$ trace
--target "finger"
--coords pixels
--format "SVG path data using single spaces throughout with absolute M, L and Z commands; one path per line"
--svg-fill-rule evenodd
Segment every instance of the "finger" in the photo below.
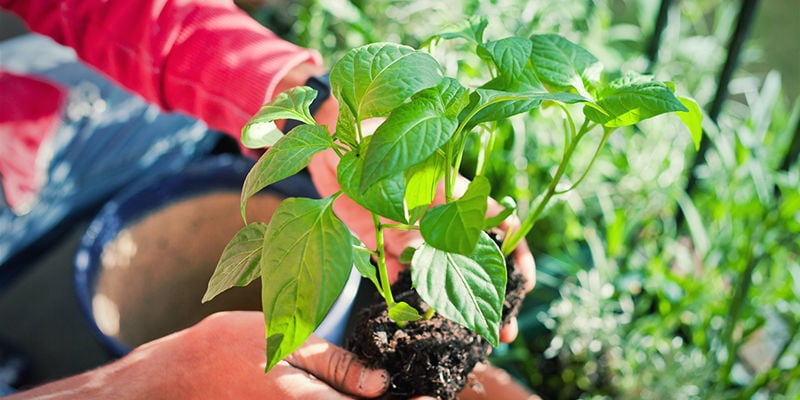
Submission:
M 518 324 L 516 318 L 511 318 L 509 322 L 500 330 L 499 334 L 499 338 L 500 342 L 507 343 L 511 343 L 515 339 L 518 334 Z
M 270 372 L 275 378 L 279 385 L 278 389 L 279 393 L 272 394 L 281 398 L 302 399 L 344 400 L 353 398 L 336 391 L 327 384 L 306 371 L 299 369 L 285 361 L 281 361 L 276 364 Z
M 525 279 L 525 288 L 526 292 L 530 292 L 535 287 L 536 279 L 536 267 L 535 260 L 529 249 L 529 247 L 526 241 L 522 240 L 517 246 L 513 254 L 514 260 L 515 263 Z
M 295 367 L 301 368 L 327 383 L 333 387 L 345 393 L 361 397 L 376 397 L 383 393 L 388 386 L 388 374 L 383 370 L 374 370 L 367 368 L 357 359 L 355 355 L 312 334 L 303 346 L 291 354 L 286 360 Z
M 481 363 L 476 365 L 472 373 L 472 378 L 479 384 L 468 385 L 458 396 L 458 400 L 482 400 L 495 399 L 518 400 L 541 400 L 539 397 L 531 393 L 525 388 L 514 380 L 508 373 L 501 369 Z

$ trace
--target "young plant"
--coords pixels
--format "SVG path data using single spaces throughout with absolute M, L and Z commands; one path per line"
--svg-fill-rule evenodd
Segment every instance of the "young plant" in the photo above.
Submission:
M 470 42 L 475 55 L 484 62 L 489 79 L 474 89 L 443 73 L 442 65 L 429 53 L 394 43 L 376 43 L 353 49 L 334 65 L 330 74 L 332 93 L 341 105 L 335 133 L 326 126 L 317 125 L 308 109 L 317 92 L 307 87 L 293 88 L 264 106 L 242 131 L 242 143 L 253 148 L 270 147 L 249 172 L 242 190 L 241 211 L 244 219 L 247 200 L 265 187 L 304 169 L 315 154 L 332 148 L 340 158 L 336 176 L 342 191 L 324 199 L 288 198 L 276 210 L 270 223 L 250 222 L 229 242 L 211 279 L 204 301 L 233 286 L 244 286 L 260 276 L 267 341 L 267 370 L 299 347 L 319 325 L 342 290 L 353 265 L 372 282 L 387 304 L 389 316 L 401 326 L 437 313 L 480 334 L 491 344 L 497 346 L 507 277 L 505 259 L 530 230 L 552 198 L 579 142 L 594 131 L 602 135 L 597 151 L 614 130 L 663 113 L 678 112 L 699 143 L 699 109 L 692 100 L 675 97 L 672 85 L 643 76 L 629 75 L 606 84 L 599 82 L 599 61 L 585 49 L 555 34 L 484 41 L 485 20 L 476 19 L 458 29 L 439 35 L 431 41 L 458 39 Z M 479 163 L 467 191 L 458 198 L 454 189 L 469 135 L 479 135 L 486 155 L 491 149 L 497 121 L 525 114 L 545 103 L 560 107 L 564 120 L 565 147 L 562 159 L 548 187 L 516 230 L 507 234 L 501 248 L 486 233 L 515 211 L 510 207 L 494 218 L 485 217 L 492 184 L 485 176 L 485 163 Z M 388 276 L 384 238 L 387 229 L 419 230 L 424 241 L 410 256 L 411 280 L 421 299 L 431 307 L 425 315 L 407 303 L 394 299 Z M 367 248 L 333 212 L 334 198 L 347 195 L 373 215 L 377 248 Z M 283 136 L 272 134 L 277 118 L 304 122 Z M 381 117 L 383 121 L 371 136 L 364 131 L 364 120 Z M 445 203 L 432 206 L 436 189 L 443 180 Z M 584 117 L 572 114 L 581 106 Z

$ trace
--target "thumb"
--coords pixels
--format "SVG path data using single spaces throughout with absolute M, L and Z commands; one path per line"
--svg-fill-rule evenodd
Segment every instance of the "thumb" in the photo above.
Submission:
M 330 343 L 313 334 L 307 340 L 304 345 L 291 354 L 286 360 L 295 367 L 305 370 L 331 386 L 344 393 L 360 397 L 376 397 L 382 394 L 388 387 L 389 382 L 387 371 L 369 369 L 360 362 L 354 354 Z

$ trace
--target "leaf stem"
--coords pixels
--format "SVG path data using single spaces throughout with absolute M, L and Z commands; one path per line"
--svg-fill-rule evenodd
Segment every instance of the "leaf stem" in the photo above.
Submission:
M 381 227 L 385 229 L 408 230 L 406 231 L 413 230 L 418 230 L 420 229 L 418 225 L 404 224 L 381 224 Z
M 541 214 L 550 200 L 556 192 L 556 187 L 564 174 L 576 147 L 585 134 L 592 130 L 597 125 L 586 119 L 585 119 L 580 129 L 573 139 L 565 145 L 565 149 L 560 163 L 542 198 L 538 203 L 536 209 L 532 212 L 528 214 L 521 224 L 518 229 L 513 229 L 509 231 L 503 244 L 501 249 L 504 255 L 509 256 L 518 243 L 523 240 L 533 227 Z
M 490 155 L 493 150 L 497 135 L 495 133 L 496 123 L 493 123 L 493 128 L 482 128 L 483 131 L 481 135 L 481 151 L 478 156 L 478 160 L 476 168 L 475 176 L 481 176 L 485 175 L 488 166 Z
M 453 173 L 455 168 L 452 168 L 450 165 L 446 165 L 445 168 L 445 203 L 449 202 L 453 196 L 453 190 L 455 183 L 453 176 L 456 175 Z M 453 157 L 453 145 L 450 141 L 446 146 L 446 159 L 448 164 Z
M 373 221 L 375 228 L 376 236 L 377 259 L 379 278 L 382 289 L 383 295 L 388 307 L 394 305 L 395 303 L 391 289 L 391 285 L 389 281 L 385 252 L 384 235 L 383 231 L 384 227 L 380 222 L 378 214 L 372 213 Z
M 455 180 L 458 174 L 464 151 L 466 140 L 464 131 L 471 119 L 481 111 L 491 105 L 504 101 L 525 99 L 518 96 L 502 96 L 491 100 L 484 104 L 478 106 L 471 110 L 463 120 L 462 119 L 452 137 L 457 138 L 456 142 L 459 143 L 459 148 L 452 166 L 452 172 L 450 167 L 446 168 L 445 177 L 445 189 L 446 201 L 452 200 L 452 190 L 455 185 Z M 447 144 L 447 161 L 453 160 L 453 153 L 452 144 Z
M 595 151 L 593 156 L 589 163 L 580 177 L 580 178 L 567 189 L 560 191 L 556 191 L 556 195 L 564 194 L 574 189 L 585 179 L 593 165 L 597 159 L 600 153 L 611 134 L 615 130 L 612 128 L 605 128 L 603 136 L 600 143 Z

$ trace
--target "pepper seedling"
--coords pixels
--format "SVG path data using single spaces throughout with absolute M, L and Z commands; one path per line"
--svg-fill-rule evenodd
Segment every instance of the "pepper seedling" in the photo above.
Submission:
M 301 171 L 317 153 L 331 149 L 340 157 L 336 175 L 342 191 L 323 199 L 285 198 L 268 223 L 248 220 L 226 247 L 204 297 L 205 302 L 232 286 L 243 286 L 260 277 L 267 344 L 267 370 L 300 346 L 322 321 L 345 284 L 353 265 L 373 283 L 386 303 L 390 317 L 401 325 L 425 317 L 414 307 L 393 297 L 386 266 L 385 230 L 419 230 L 424 242 L 409 253 L 411 280 L 420 297 L 432 310 L 482 335 L 491 345 L 497 345 L 507 276 L 505 258 L 530 231 L 553 196 L 579 142 L 594 131 L 603 136 L 589 166 L 614 130 L 662 114 L 675 112 L 686 122 L 696 144 L 700 141 L 700 111 L 692 99 L 675 97 L 673 85 L 633 73 L 605 84 L 599 79 L 599 62 L 589 51 L 560 36 L 550 34 L 483 40 L 486 21 L 479 18 L 432 38 L 431 43 L 443 40 L 466 40 L 486 68 L 488 80 L 473 88 L 445 75 L 443 67 L 429 52 L 394 43 L 374 43 L 350 50 L 333 67 L 330 74 L 332 92 L 340 106 L 335 133 L 314 121 L 308 109 L 317 92 L 307 87 L 292 88 L 262 107 L 242 131 L 242 143 L 253 148 L 270 147 L 249 172 L 242 190 L 241 209 L 244 219 L 248 199 L 271 184 Z M 494 218 L 485 217 L 492 184 L 485 176 L 485 163 L 479 163 L 465 194 L 455 197 L 454 190 L 469 135 L 480 135 L 483 153 L 489 153 L 497 121 L 528 113 L 545 103 L 559 107 L 564 121 L 564 154 L 545 192 L 537 198 L 518 228 L 507 234 L 501 249 L 485 232 L 516 211 L 512 207 Z M 333 212 L 333 201 L 345 194 L 372 214 L 377 248 L 367 248 Z M 283 136 L 269 135 L 277 119 L 290 119 L 304 122 Z M 364 132 L 364 121 L 374 118 L 384 119 L 372 135 Z M 437 187 L 443 181 L 445 203 L 432 205 Z

